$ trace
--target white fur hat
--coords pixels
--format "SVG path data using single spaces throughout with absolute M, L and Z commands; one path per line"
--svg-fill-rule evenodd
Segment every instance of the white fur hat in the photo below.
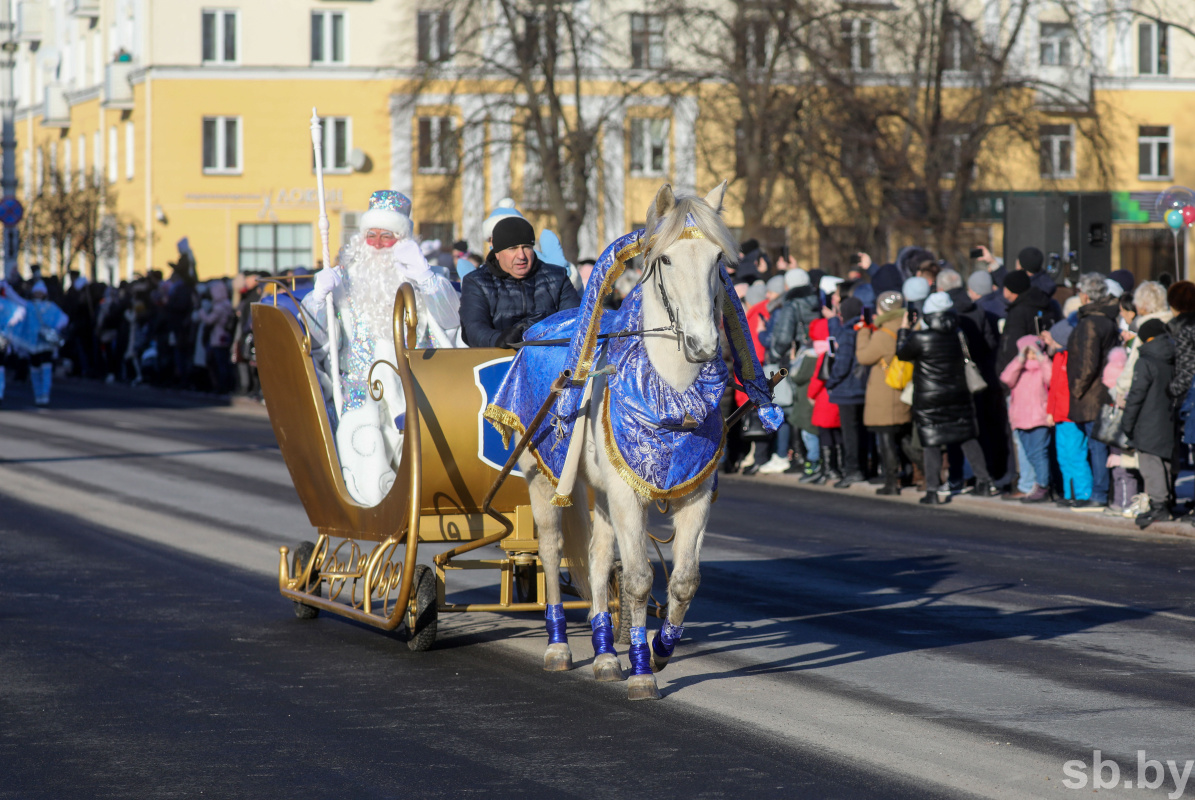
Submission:
M 369 200 L 369 209 L 361 215 L 359 229 L 365 231 L 373 228 L 391 231 L 402 236 L 408 236 L 412 233 L 411 202 L 405 195 L 393 190 L 381 190 L 373 193 Z

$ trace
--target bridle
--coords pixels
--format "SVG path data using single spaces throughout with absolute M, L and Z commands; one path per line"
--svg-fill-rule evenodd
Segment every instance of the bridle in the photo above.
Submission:
M 681 343 L 684 333 L 671 302 L 663 280 L 661 265 L 664 257 L 662 256 L 650 262 L 639 283 L 646 283 L 654 273 L 656 286 L 663 305 L 669 319 L 670 327 L 665 329 L 676 333 L 678 352 L 681 348 Z

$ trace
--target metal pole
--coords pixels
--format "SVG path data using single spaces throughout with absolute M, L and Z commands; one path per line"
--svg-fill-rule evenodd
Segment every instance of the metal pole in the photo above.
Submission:
M 5 0 L 0 0 L 0 32 L 3 36 L 0 60 L 0 146 L 2 153 L 0 172 L 0 194 L 4 197 L 15 197 L 17 185 L 15 166 L 15 109 L 16 103 L 14 81 L 15 56 L 19 46 L 15 39 L 15 25 L 12 16 L 13 4 Z M 12 279 L 17 271 L 17 230 L 5 228 L 3 240 L 4 277 Z

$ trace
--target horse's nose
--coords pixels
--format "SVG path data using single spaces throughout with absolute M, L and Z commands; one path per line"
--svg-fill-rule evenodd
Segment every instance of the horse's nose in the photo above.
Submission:
M 715 356 L 716 352 L 714 348 L 704 344 L 692 335 L 685 334 L 685 347 L 689 360 L 696 362 L 705 362 L 710 360 Z

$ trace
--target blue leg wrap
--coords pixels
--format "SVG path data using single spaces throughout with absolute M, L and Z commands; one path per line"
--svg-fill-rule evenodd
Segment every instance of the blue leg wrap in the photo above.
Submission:
M 546 606 L 545 614 L 546 624 L 549 640 L 549 644 L 567 643 L 566 626 L 563 604 L 550 604 Z
M 629 653 L 632 675 L 648 675 L 652 673 L 650 662 L 650 655 L 645 627 L 632 627 L 630 632 L 631 636 L 631 642 Z
M 676 626 L 667 621 L 665 621 L 653 643 L 653 649 L 656 655 L 661 658 L 671 658 L 675 645 L 681 638 L 683 634 L 683 626 Z
M 608 653 L 613 655 L 617 655 L 613 645 L 613 636 L 611 624 L 611 615 L 607 612 L 596 614 L 591 621 L 592 633 L 592 640 L 595 656 Z

